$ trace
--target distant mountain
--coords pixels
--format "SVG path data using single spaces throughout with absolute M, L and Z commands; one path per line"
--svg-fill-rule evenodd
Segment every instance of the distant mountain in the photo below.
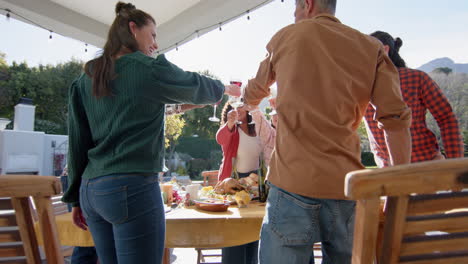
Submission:
M 446 67 L 450 68 L 454 71 L 452 72 L 457 72 L 468 73 L 468 64 L 463 64 L 455 63 L 452 59 L 448 58 L 440 58 L 431 61 L 419 67 L 418 69 L 428 73 L 433 71 L 434 69 L 442 67 Z

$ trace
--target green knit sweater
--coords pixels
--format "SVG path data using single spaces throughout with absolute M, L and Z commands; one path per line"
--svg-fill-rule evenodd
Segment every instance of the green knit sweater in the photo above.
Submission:
M 163 54 L 155 59 L 147 56 L 140 52 L 136 52 L 120 57 L 115 64 L 115 70 L 117 77 L 111 84 L 113 95 L 97 99 L 92 94 L 92 81 L 86 74 L 82 74 L 71 86 L 69 92 L 69 150 L 68 159 L 69 187 L 62 198 L 64 202 L 71 203 L 75 206 L 79 206 L 79 189 L 82 178 L 89 179 L 117 173 L 157 173 L 162 171 L 164 150 L 164 126 L 165 104 L 178 104 L 182 103 L 197 104 L 212 104 L 218 102 L 224 93 L 224 85 L 220 82 L 203 76 L 196 73 L 184 71 L 168 61 Z

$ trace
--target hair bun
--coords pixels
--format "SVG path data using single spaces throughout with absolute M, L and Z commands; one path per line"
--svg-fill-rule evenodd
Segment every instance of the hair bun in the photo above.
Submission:
M 133 4 L 129 3 L 120 2 L 120 0 L 116 5 L 115 11 L 117 15 L 121 15 L 121 14 L 129 11 L 132 10 L 136 9 L 136 8 Z
M 395 48 L 398 52 L 399 50 L 403 44 L 403 42 L 401 38 L 397 37 L 395 41 Z

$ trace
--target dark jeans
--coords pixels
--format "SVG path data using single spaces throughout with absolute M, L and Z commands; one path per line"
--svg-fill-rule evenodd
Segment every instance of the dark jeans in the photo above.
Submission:
M 98 259 L 98 258 L 95 247 L 75 247 L 71 258 L 71 264 L 96 264 Z
M 323 264 L 351 264 L 351 259 L 355 209 L 355 202 L 346 200 L 320 199 L 302 196 L 283 190 L 271 184 L 266 207 L 266 213 L 262 224 L 259 257 L 259 264 L 294 264 L 313 263 L 313 256 L 312 247 L 315 242 L 322 242 Z
M 95 247 L 74 247 L 73 252 L 71 258 L 71 264 L 96 264 L 98 259 L 98 258 Z M 61 180 L 63 192 L 65 192 L 68 188 L 68 176 L 61 176 L 60 178 Z M 72 208 L 71 203 L 67 204 L 68 208 L 68 211 L 71 212 Z
M 254 242 L 238 246 L 222 248 L 222 264 L 258 264 L 258 249 L 259 241 Z
M 94 240 L 99 259 L 102 264 L 160 264 L 162 260 L 165 234 L 165 218 L 162 200 L 157 175 L 127 174 L 114 174 L 91 179 L 83 179 L 80 188 L 80 205 Z

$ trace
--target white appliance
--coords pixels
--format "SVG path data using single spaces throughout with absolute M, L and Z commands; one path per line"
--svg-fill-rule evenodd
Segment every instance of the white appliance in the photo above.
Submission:
M 34 131 L 34 118 L 35 106 L 32 105 L 32 101 L 28 99 L 22 99 L 19 104 L 15 106 L 15 117 L 13 130 L 4 129 L 0 130 L 0 174 L 26 174 L 49 175 L 56 175 L 63 167 L 66 157 L 68 136 L 60 135 L 49 135 L 42 132 Z M 57 151 L 57 146 L 62 146 L 61 151 Z M 54 161 L 57 166 L 54 167 Z M 56 169 L 60 166 L 60 170 Z

